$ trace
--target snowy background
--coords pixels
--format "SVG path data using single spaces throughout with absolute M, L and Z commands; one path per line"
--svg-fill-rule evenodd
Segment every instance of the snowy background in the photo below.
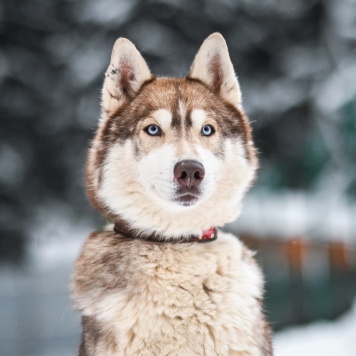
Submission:
M 185 75 L 202 40 L 214 31 L 220 31 L 226 39 L 242 88 L 245 108 L 253 123 L 255 140 L 259 149 L 261 165 L 258 180 L 246 199 L 241 217 L 226 228 L 237 233 L 255 250 L 266 275 L 266 310 L 275 332 L 276 355 L 356 355 L 356 317 L 354 300 L 356 295 L 356 0 L 255 1 L 211 0 L 182 1 L 160 0 L 32 0 L 20 2 L 1 0 L 0 5 L 0 322 L 0 355 L 74 355 L 80 336 L 79 316 L 72 310 L 68 288 L 73 261 L 89 232 L 102 226 L 103 220 L 89 205 L 85 196 L 83 178 L 86 149 L 95 129 L 99 114 L 100 90 L 114 40 L 120 36 L 128 37 L 135 43 L 148 62 L 153 72 L 159 75 L 178 76 Z

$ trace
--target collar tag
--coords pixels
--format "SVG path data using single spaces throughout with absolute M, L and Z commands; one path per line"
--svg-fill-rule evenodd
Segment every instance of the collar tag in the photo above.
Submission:
M 212 227 L 207 230 L 204 230 L 201 239 L 204 240 L 211 240 L 216 238 L 217 237 L 217 233 L 216 228 Z

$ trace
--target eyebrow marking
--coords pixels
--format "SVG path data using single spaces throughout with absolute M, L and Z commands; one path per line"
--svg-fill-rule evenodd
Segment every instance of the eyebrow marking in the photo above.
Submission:
M 166 129 L 169 128 L 172 122 L 173 115 L 172 114 L 168 109 L 158 109 L 152 113 L 152 118 L 154 118 L 162 129 Z
M 199 129 L 199 131 L 202 127 L 207 118 L 206 112 L 204 110 L 200 109 L 193 109 L 191 113 L 191 120 L 194 128 Z

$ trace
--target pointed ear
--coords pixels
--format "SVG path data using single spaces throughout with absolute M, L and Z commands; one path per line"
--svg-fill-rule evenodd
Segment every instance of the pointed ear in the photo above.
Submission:
M 202 44 L 192 64 L 189 76 L 191 78 L 197 79 L 204 83 L 215 93 L 228 102 L 241 109 L 242 107 L 242 101 L 240 89 L 228 51 L 226 43 L 223 37 L 220 33 L 213 33 Z
M 106 72 L 102 93 L 102 110 L 110 116 L 114 114 L 122 105 L 133 97 L 138 91 L 144 82 L 152 78 L 152 75 L 144 59 L 134 45 L 128 40 L 124 38 L 119 38 L 115 43 L 112 52 L 110 64 Z

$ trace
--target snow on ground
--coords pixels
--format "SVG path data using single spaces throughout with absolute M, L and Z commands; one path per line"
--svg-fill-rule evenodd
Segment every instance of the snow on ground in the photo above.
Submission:
M 274 340 L 275 356 L 352 356 L 356 356 L 356 299 L 353 306 L 349 312 L 334 322 L 318 322 L 305 326 L 296 327 L 284 330 L 275 335 Z

